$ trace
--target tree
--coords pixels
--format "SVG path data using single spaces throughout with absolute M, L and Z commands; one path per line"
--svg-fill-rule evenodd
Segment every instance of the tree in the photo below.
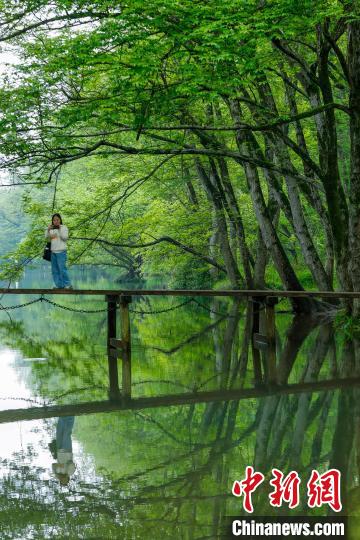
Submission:
M 161 174 L 169 162 L 193 180 L 185 186 L 194 199 L 203 191 L 210 206 L 214 233 L 210 241 L 209 251 L 218 250 L 230 285 L 251 287 L 262 282 L 271 261 L 284 288 L 298 290 L 303 287 L 298 270 L 305 267 L 310 272 L 314 286 L 321 289 L 359 290 L 358 260 L 360 252 L 357 148 L 358 10 L 355 2 L 323 1 L 297 3 L 283 0 L 270 3 L 232 1 L 223 6 L 185 2 L 175 10 L 171 2 L 155 0 L 144 5 L 136 0 L 125 6 L 98 2 L 81 4 L 82 13 L 91 16 L 93 22 L 72 32 L 72 25 L 82 23 L 82 16 L 76 19 L 77 4 L 70 4 L 68 13 L 60 1 L 55 4 L 56 17 L 62 21 L 60 30 L 46 35 L 39 24 L 34 35 L 21 46 L 23 63 L 16 68 L 16 81 L 10 77 L 1 94 L 3 167 L 16 170 L 23 182 L 50 183 L 73 162 L 94 156 L 104 160 L 142 157 L 149 169 L 149 176 Z M 240 196 L 242 192 L 247 193 L 258 223 L 258 230 L 246 230 Z M 296 238 L 301 261 L 300 267 L 282 239 L 284 229 Z M 28 18 L 19 17 L 16 28 L 29 26 Z M 38 5 L 41 21 L 50 15 Z M 116 205 L 120 200 L 116 193 L 110 204 Z M 350 179 L 346 176 L 348 161 L 351 168 Z M 137 193 L 140 181 L 131 193 Z

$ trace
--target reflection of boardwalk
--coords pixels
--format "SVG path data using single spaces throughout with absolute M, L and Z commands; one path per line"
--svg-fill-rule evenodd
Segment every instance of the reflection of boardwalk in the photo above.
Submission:
M 286 384 L 301 344 L 318 322 L 309 314 L 295 316 L 286 335 L 284 347 L 277 352 L 275 317 L 275 308 L 279 297 L 287 298 L 293 302 L 301 300 L 309 302 L 296 306 L 306 312 L 316 299 L 337 300 L 341 298 L 353 299 L 360 297 L 360 292 L 344 292 L 336 293 L 329 291 L 228 290 L 224 291 L 199 290 L 80 290 L 23 289 L 0 289 L 0 294 L 9 294 L 104 295 L 107 306 L 107 345 L 109 388 L 109 400 L 98 402 L 0 411 L 0 423 L 54 417 L 70 416 L 120 410 L 131 410 L 210 402 L 233 401 L 277 395 L 317 392 L 360 385 L 360 377 L 349 378 L 350 368 L 341 374 L 341 378 L 316 381 L 331 341 L 331 328 L 328 323 L 319 334 L 318 345 L 309 361 L 302 383 Z M 230 371 L 230 354 L 237 324 L 240 316 L 239 303 L 241 298 L 248 300 L 243 348 L 230 381 L 225 379 L 220 384 L 224 389 L 212 391 L 165 395 L 154 397 L 132 398 L 131 331 L 129 306 L 133 296 L 224 296 L 233 297 L 235 301 L 231 309 L 230 321 L 219 356 L 225 370 Z M 198 333 L 188 338 L 182 343 L 168 350 L 152 347 L 169 355 L 177 351 L 184 345 L 188 345 L 200 336 L 216 328 L 218 324 L 227 318 L 225 314 Z M 255 388 L 233 389 L 234 384 L 243 384 L 248 367 L 248 351 L 251 346 Z M 330 367 L 330 378 L 338 375 L 336 363 Z M 118 359 L 121 359 L 121 391 L 119 386 Z M 117 320 L 119 316 L 121 333 L 117 338 Z M 343 365 L 352 366 L 351 360 Z M 239 381 L 234 381 L 239 374 Z
M 296 394 L 310 392 L 315 392 L 339 389 L 355 386 L 360 386 L 360 377 L 353 378 L 331 379 L 322 381 L 298 383 L 281 386 L 274 386 L 245 389 L 220 390 L 203 392 L 165 395 L 154 397 L 133 398 L 101 401 L 97 402 L 87 402 L 71 405 L 58 405 L 46 407 L 35 407 L 23 409 L 15 409 L 0 411 L 0 423 L 40 419 L 46 418 L 110 412 L 125 410 L 136 410 L 211 402 L 233 401 L 258 398 L 274 395 Z

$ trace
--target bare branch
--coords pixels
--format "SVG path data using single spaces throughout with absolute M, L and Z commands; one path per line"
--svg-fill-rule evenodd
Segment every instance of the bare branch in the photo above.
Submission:
M 107 245 L 113 247 L 124 247 L 132 249 L 140 249 L 150 247 L 158 244 L 162 242 L 167 242 L 201 259 L 225 273 L 226 273 L 225 267 L 213 259 L 178 241 L 168 236 L 164 236 L 149 242 L 137 244 L 131 243 L 118 243 L 110 242 L 106 240 L 97 238 L 79 237 L 72 237 L 72 240 L 77 240 L 93 242 Z

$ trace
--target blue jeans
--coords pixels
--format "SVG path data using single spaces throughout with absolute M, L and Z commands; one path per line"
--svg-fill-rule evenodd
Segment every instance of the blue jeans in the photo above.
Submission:
M 66 417 L 61 417 L 58 419 L 56 431 L 56 442 L 57 450 L 62 449 L 72 453 L 72 440 L 71 436 L 75 418 L 74 416 L 68 416 Z
M 51 252 L 51 262 L 52 274 L 54 282 L 56 287 L 61 288 L 65 287 L 70 286 L 70 280 L 66 266 L 67 254 L 66 250 L 61 252 Z

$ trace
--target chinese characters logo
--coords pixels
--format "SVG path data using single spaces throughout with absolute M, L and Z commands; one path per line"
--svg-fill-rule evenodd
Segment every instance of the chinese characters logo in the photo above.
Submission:
M 321 507 L 326 504 L 335 512 L 341 511 L 342 507 L 340 493 L 341 472 L 336 469 L 331 469 L 322 474 L 313 469 L 307 484 L 308 505 L 310 508 Z M 274 489 L 269 495 L 270 505 L 274 507 L 281 507 L 283 503 L 287 503 L 290 509 L 296 508 L 300 502 L 300 489 L 301 480 L 297 472 L 292 471 L 286 476 L 279 470 L 275 468 L 272 471 L 272 478 L 269 485 Z M 243 507 L 246 512 L 251 513 L 254 511 L 252 500 L 252 495 L 260 484 L 264 482 L 265 476 L 260 472 L 255 472 L 253 466 L 247 466 L 245 473 L 245 478 L 241 480 L 237 480 L 233 483 L 232 492 L 234 496 L 243 498 Z

